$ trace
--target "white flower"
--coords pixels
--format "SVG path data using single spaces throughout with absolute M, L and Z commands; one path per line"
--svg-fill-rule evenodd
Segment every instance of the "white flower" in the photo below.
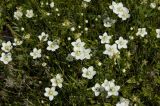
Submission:
M 0 62 L 1 60 L 4 64 L 8 64 L 11 60 L 12 61 L 11 53 L 2 53 L 0 58 Z
M 156 29 L 157 37 L 158 38 L 160 38 L 160 29 Z
M 86 2 L 90 2 L 92 0 L 83 0 Z
M 103 64 L 100 62 L 98 62 L 98 66 L 101 66 Z
M 113 1 L 112 3 L 113 4 L 108 7 L 113 10 L 114 13 L 118 15 L 119 18 L 122 18 L 122 20 L 125 20 L 130 17 L 129 11 L 126 7 L 125 8 L 121 2 L 119 3 L 117 3 Z
M 58 12 L 60 10 L 57 8 L 55 8 L 55 11 Z
M 31 18 L 34 16 L 33 10 L 26 10 L 27 14 L 26 12 L 26 17 Z
M 21 18 L 22 18 L 23 14 L 21 11 L 21 9 L 18 9 L 18 10 L 14 12 L 14 18 L 18 20 Z
M 48 44 L 47 50 L 52 51 L 54 51 L 58 49 L 59 47 L 59 46 L 56 41 L 49 41 L 47 42 Z
M 123 39 L 123 37 L 119 37 L 119 40 L 117 40 L 114 42 L 118 45 L 118 49 L 125 48 L 127 48 L 127 45 L 128 41 Z
M 102 87 L 104 88 L 109 86 L 109 82 L 106 78 L 104 81 L 104 83 L 102 83 Z M 106 91 L 107 91 L 107 90 L 106 89 Z
M 102 44 L 106 43 L 110 43 L 111 36 L 107 36 L 109 35 L 105 32 L 103 35 L 104 36 L 99 36 L 100 40 L 101 38 L 101 42 Z
M 86 26 L 84 29 L 87 33 L 88 29 Z
M 50 81 L 52 82 L 52 86 L 56 87 L 57 86 L 60 88 L 62 88 L 63 79 L 61 75 L 62 74 L 57 74 L 56 77 L 51 79 Z
M 55 87 L 50 88 L 46 87 L 45 90 L 44 96 L 49 97 L 50 102 L 51 101 L 55 98 L 54 97 L 58 95 L 58 93 L 59 92 L 55 91 Z
M 124 9 L 123 7 L 121 13 L 118 14 L 119 17 L 123 19 L 121 20 L 127 20 L 125 19 L 130 18 L 129 10 L 128 9 L 124 7 Z
M 129 102 L 131 102 L 129 100 L 124 98 L 120 98 L 120 101 L 115 105 L 118 106 L 129 106 Z
M 68 56 L 66 58 L 67 61 L 73 61 L 74 57 L 70 54 L 68 54 Z
M 84 55 L 85 60 L 86 59 L 90 59 L 91 56 L 90 51 L 91 53 L 91 49 L 83 49 Z
M 112 5 L 109 6 L 109 8 L 113 10 L 117 5 L 117 3 L 113 1 L 112 0 Z
M 71 37 L 68 37 L 67 40 L 70 41 L 71 39 Z
M 21 31 L 24 31 L 25 30 L 24 27 L 21 27 Z
M 6 43 L 3 42 L 2 45 L 1 49 L 5 52 L 11 52 L 9 51 L 13 48 L 11 42 L 9 41 Z
M 48 34 L 45 34 L 45 32 L 42 32 L 41 35 L 38 36 L 39 40 L 42 41 L 47 41 L 48 39 Z
M 109 91 L 110 87 L 110 85 L 114 84 L 115 80 L 108 81 L 106 78 L 103 84 L 102 82 L 102 87 L 107 91 Z
M 74 48 L 73 47 L 73 52 L 70 54 L 77 59 L 76 60 L 90 59 L 91 55 L 91 53 L 90 55 L 91 49 L 85 49 L 84 47 L 85 43 L 83 41 L 82 43 L 80 39 L 75 40 L 77 41 L 71 43 Z
M 115 14 L 117 14 L 121 13 L 123 8 L 123 4 L 120 2 L 121 3 L 117 3 L 113 1 L 112 0 L 112 5 L 108 7 L 111 9 L 112 9 Z
M 126 71 L 126 69 L 123 69 L 122 72 L 125 73 Z
M 73 33 L 75 30 L 75 28 L 73 27 L 70 29 Z
M 120 95 L 119 94 L 119 92 L 118 92 L 120 88 L 120 86 L 116 86 L 115 84 L 111 82 L 112 83 L 109 83 L 108 96 L 109 97 L 113 95 L 116 96 Z
M 92 91 L 94 91 L 95 96 L 99 96 L 99 95 L 101 91 L 101 87 L 99 83 L 96 83 L 94 87 L 92 87 Z
M 41 56 L 41 49 L 34 48 L 33 50 L 34 51 L 29 54 L 34 58 L 32 59 L 34 59 L 42 57 Z
M 30 39 L 31 34 L 30 36 L 30 34 L 26 34 L 25 36 L 24 34 L 24 39 Z
M 93 66 L 90 66 L 88 69 L 83 67 L 82 70 L 83 74 L 82 75 L 83 77 L 88 79 L 92 79 L 96 73 L 96 71 L 94 71 Z
M 107 97 L 107 98 L 113 95 L 116 96 L 120 95 L 119 94 L 118 92 L 120 88 L 120 86 L 115 85 L 114 81 L 115 83 L 115 80 L 114 79 L 110 81 L 109 82 L 106 78 L 104 82 L 102 85 L 102 86 L 108 94 Z
M 129 10 L 125 7 L 119 7 L 121 8 L 117 8 L 118 15 L 127 14 L 129 14 Z M 120 16 L 120 18 L 121 18 L 121 17 Z
M 117 21 L 113 19 L 110 19 L 108 16 L 107 18 L 103 20 L 104 26 L 105 27 L 109 28 L 110 27 Z
M 54 6 L 54 2 L 51 2 L 50 5 L 51 8 L 55 7 Z
M 43 62 L 42 65 L 44 67 L 48 64 L 45 62 Z
M 74 42 L 70 43 L 72 44 L 73 47 L 74 45 L 74 50 L 78 50 L 82 48 L 84 48 L 85 43 L 80 41 L 82 40 L 80 38 L 78 39 Z
M 117 54 L 119 54 L 119 52 L 117 48 L 117 44 L 109 45 L 110 44 L 105 44 L 105 46 L 106 50 L 102 53 L 105 54 L 106 54 L 111 57 Z
M 138 33 L 137 31 L 136 35 L 139 36 L 143 37 L 148 34 L 146 30 L 146 28 L 138 28 Z
M 13 45 L 16 46 L 20 45 L 24 42 L 20 40 L 16 38 L 15 37 Z
M 78 59 L 83 60 L 85 58 L 84 54 L 83 49 L 79 49 L 81 50 L 75 50 L 75 51 L 71 53 L 71 57 L 72 56 L 76 58 L 76 60 L 80 60 Z
M 78 50 L 75 50 L 75 51 L 71 53 L 71 56 L 75 57 L 76 59 L 77 60 L 90 59 L 91 56 L 90 51 L 91 53 L 91 49 L 88 49 L 82 48 Z
M 155 7 L 156 9 L 156 3 L 150 3 L 150 7 L 154 9 Z

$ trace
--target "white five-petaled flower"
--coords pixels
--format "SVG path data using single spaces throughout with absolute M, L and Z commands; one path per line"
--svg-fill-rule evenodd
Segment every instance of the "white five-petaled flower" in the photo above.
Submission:
M 156 29 L 157 37 L 158 38 L 160 38 L 160 29 Z
M 99 36 L 100 40 L 101 38 L 101 42 L 102 44 L 106 43 L 110 43 L 111 36 L 107 36 L 109 35 L 105 32 L 103 35 L 104 36 Z
M 42 57 L 41 56 L 41 49 L 34 48 L 32 53 L 31 51 L 30 54 L 33 58 L 34 59 Z
M 119 52 L 117 48 L 117 44 L 109 45 L 110 44 L 105 44 L 105 46 L 106 50 L 102 53 L 105 54 L 111 57 L 117 54 L 119 54 Z
M 52 51 L 56 51 L 59 47 L 59 46 L 56 41 L 49 41 L 47 42 L 48 44 L 47 50 Z
M 146 28 L 138 28 L 138 33 L 137 31 L 136 35 L 139 36 L 143 37 L 148 34 L 146 30 Z
M 115 3 L 117 2 L 112 1 L 112 5 L 109 6 L 110 10 L 111 8 L 115 14 L 119 14 L 120 10 L 122 9 L 123 5 L 120 1 L 120 3 Z
M 81 50 L 75 50 L 75 51 L 71 53 L 71 56 L 75 57 L 76 60 L 80 60 L 78 59 L 83 60 L 85 56 L 84 55 L 83 49 L 79 49 Z
M 45 91 L 44 96 L 49 97 L 50 102 L 51 101 L 55 98 L 54 97 L 58 95 L 58 93 L 59 92 L 55 91 L 55 87 L 47 88 L 49 87 L 45 88 Z
M 119 3 L 117 3 L 113 1 L 112 3 L 113 4 L 108 7 L 113 10 L 114 13 L 118 15 L 118 17 L 122 19 L 123 20 L 125 20 L 130 17 L 129 11 L 126 7 L 125 8 L 121 2 Z
M 123 20 L 125 20 L 130 17 L 129 10 L 125 7 L 124 6 L 121 10 L 121 12 L 119 12 L 118 16 Z
M 105 88 L 108 92 L 107 98 L 108 97 L 113 96 L 111 95 L 118 96 L 119 94 L 119 92 L 118 92 L 120 88 L 120 86 L 115 85 L 113 81 L 112 83 L 110 80 L 108 88 L 107 87 Z
M 119 40 L 117 40 L 114 42 L 118 45 L 118 49 L 125 48 L 127 48 L 127 45 L 128 41 L 124 39 L 122 38 L 124 37 L 119 37 Z
M 5 52 L 10 52 L 10 51 L 13 47 L 12 48 L 12 43 L 9 41 L 5 43 L 3 41 L 1 49 Z
M 63 79 L 61 74 L 57 74 L 56 77 L 51 79 L 50 81 L 52 82 L 52 86 L 56 87 L 57 86 L 60 88 L 62 88 Z
M 91 50 L 92 49 L 84 49 L 83 48 L 84 58 L 89 59 L 90 59 L 90 58 L 92 54 L 90 54 Z
M 115 105 L 118 106 L 129 106 L 129 102 L 131 102 L 129 100 L 124 98 L 120 98 L 120 101 Z
M 93 66 L 90 66 L 88 69 L 83 67 L 82 70 L 83 74 L 82 75 L 83 77 L 88 79 L 92 79 L 96 73 L 96 70 L 95 72 Z
M 47 41 L 48 39 L 48 34 L 45 34 L 45 32 L 42 32 L 41 35 L 38 36 L 39 40 L 42 41 Z
M 79 50 L 84 48 L 85 43 L 81 41 L 80 37 L 79 39 L 78 39 L 74 42 L 71 43 L 74 48 L 75 52 L 77 50 Z
M 24 42 L 16 38 L 14 40 L 13 46 L 18 46 L 22 44 Z
M 101 91 L 101 87 L 99 83 L 96 83 L 94 87 L 92 87 L 92 91 L 94 91 L 95 96 L 99 96 L 99 95 Z
M 113 19 L 110 19 L 108 16 L 107 18 L 103 20 L 104 26 L 105 27 L 109 28 L 110 27 L 117 21 Z
M 23 14 L 21 10 L 22 9 L 18 9 L 18 10 L 14 12 L 14 18 L 18 20 L 21 18 L 22 18 Z
M 26 17 L 31 18 L 34 16 L 33 10 L 26 10 Z
M 108 85 L 113 84 L 114 84 L 115 80 L 108 81 L 106 78 L 104 81 L 104 83 L 102 83 L 102 87 L 107 91 L 109 90 L 110 86 Z
M 0 58 L 0 62 L 1 60 L 4 64 L 8 64 L 11 60 L 12 61 L 11 53 L 2 53 Z

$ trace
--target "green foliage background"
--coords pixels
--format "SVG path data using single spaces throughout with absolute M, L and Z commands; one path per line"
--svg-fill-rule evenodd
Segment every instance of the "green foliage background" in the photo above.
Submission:
M 22 39 L 26 34 L 30 34 L 32 38 L 24 40 L 24 44 L 12 50 L 13 60 L 10 64 L 4 65 L 1 61 L 0 66 L 0 105 L 3 106 L 44 106 L 52 105 L 54 104 L 58 106 L 64 105 L 65 106 L 113 106 L 119 101 L 119 97 L 112 97 L 107 100 L 104 94 L 96 98 L 90 88 L 95 85 L 96 82 L 101 83 L 106 79 L 115 79 L 116 84 L 121 86 L 120 92 L 120 96 L 130 99 L 132 106 L 135 102 L 139 106 L 160 106 L 160 91 L 159 93 L 160 85 L 160 39 L 156 38 L 155 29 L 160 27 L 160 11 L 156 9 L 150 9 L 149 4 L 154 1 L 147 1 L 147 4 L 141 4 L 142 0 L 116 0 L 116 2 L 122 2 L 130 11 L 131 16 L 127 21 L 122 21 L 108 8 L 112 1 L 110 0 L 93 0 L 89 3 L 87 8 L 82 8 L 82 0 L 54 0 L 55 8 L 59 8 L 59 12 L 54 11 L 56 10 L 45 6 L 45 2 L 51 2 L 48 0 L 2 0 L 0 3 L 0 28 L 1 32 L 0 37 L 1 41 L 12 40 L 16 37 Z M 113 42 L 121 36 L 130 41 L 128 42 L 128 49 L 121 50 L 120 57 L 117 61 L 116 59 L 117 64 L 115 65 L 115 60 L 109 58 L 105 55 L 102 54 L 105 48 L 100 42 L 98 36 L 106 31 L 111 35 L 114 35 L 112 41 Z M 76 40 L 76 35 L 82 31 L 86 27 L 90 28 L 88 32 L 82 34 L 80 38 L 86 43 L 87 47 L 92 49 L 92 58 L 89 60 L 77 61 L 75 60 L 71 62 L 66 60 L 67 55 L 72 52 L 71 42 Z M 58 90 L 59 93 L 51 103 L 48 98 L 44 97 L 44 91 L 45 87 L 51 86 L 50 79 L 58 73 L 62 73 L 64 79 L 63 88 Z M 49 34 L 49 39 L 51 40 L 56 38 L 60 39 L 60 49 L 53 53 L 51 52 L 45 51 L 47 45 L 44 43 L 39 43 L 37 36 L 41 34 L 42 30 L 43 31 Z M 22 7 L 24 14 L 27 9 L 32 9 L 37 16 L 31 19 L 24 17 L 18 21 L 14 19 L 13 15 L 16 10 L 16 7 Z M 87 67 L 91 65 L 93 66 L 97 72 L 96 76 L 91 80 L 87 80 L 81 77 L 82 72 L 81 71 L 82 67 Z M 29 54 L 34 47 L 41 48 L 43 55 L 41 59 L 33 60 Z M 110 28 L 105 28 L 103 25 L 103 20 L 108 16 L 118 21 Z M 139 27 L 146 27 L 148 32 L 147 36 L 143 38 L 137 37 L 135 34 Z M 67 27 L 61 26 L 64 21 L 69 20 L 72 23 Z M 70 27 L 77 27 L 78 25 L 82 25 L 82 29 L 76 28 L 75 32 L 70 31 Z M 40 66 L 44 61 L 49 65 L 45 67 Z M 44 1 L 44 7 L 40 7 L 40 2 Z M 51 16 L 47 16 L 45 12 L 52 12 Z M 4 33 L 4 29 L 8 29 L 10 33 Z M 102 66 L 97 65 L 98 61 L 102 62 Z M 21 27 L 25 27 L 25 31 L 20 31 Z M 131 35 L 135 38 L 132 40 L 128 39 Z M 73 39 L 70 41 L 66 40 L 69 36 Z M 122 73 L 123 68 L 127 70 L 126 73 Z M 89 22 L 87 25 L 85 22 L 86 18 Z M 130 30 L 130 26 L 134 28 L 134 30 Z M 57 13 L 61 13 L 58 18 Z M 98 21 L 94 21 L 97 17 Z M 45 58 L 49 55 L 49 59 Z M 41 103 L 42 99 L 45 103 Z M 81 13 L 85 14 L 82 17 Z

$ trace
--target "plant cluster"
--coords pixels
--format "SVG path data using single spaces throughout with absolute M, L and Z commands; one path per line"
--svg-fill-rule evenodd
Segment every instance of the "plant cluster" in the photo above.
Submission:
M 84 0 L 1 0 L 0 3 L 0 72 L 0 105 L 5 106 L 48 106 L 52 105 L 61 106 L 160 106 L 160 31 L 160 4 L 159 0 Z

